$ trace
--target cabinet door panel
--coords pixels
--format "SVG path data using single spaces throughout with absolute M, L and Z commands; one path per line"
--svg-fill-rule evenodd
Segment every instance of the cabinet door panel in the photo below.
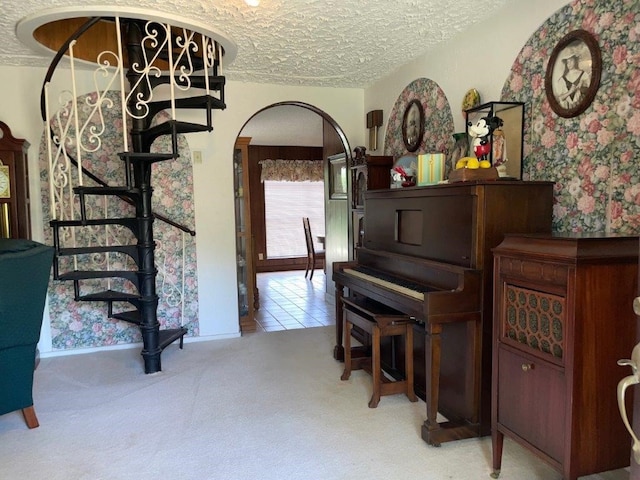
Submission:
M 534 361 L 499 346 L 499 369 L 498 388 L 500 392 L 498 410 L 498 422 L 518 435 L 562 464 L 565 432 L 565 407 L 566 403 L 565 380 L 563 372 L 538 360 Z
M 251 137 L 238 137 L 234 152 L 234 178 L 235 200 L 236 238 L 236 259 L 238 298 L 239 320 L 241 333 L 252 332 L 256 330 L 256 323 L 254 319 L 255 310 L 259 308 L 259 294 L 256 284 L 256 268 L 254 255 L 253 234 L 251 225 L 249 176 L 248 161 L 248 148 Z

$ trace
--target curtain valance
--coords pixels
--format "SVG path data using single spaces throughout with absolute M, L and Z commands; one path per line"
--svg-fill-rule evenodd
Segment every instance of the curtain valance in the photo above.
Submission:
M 278 160 L 267 159 L 259 162 L 261 166 L 261 183 L 266 180 L 273 181 L 289 181 L 293 182 L 310 181 L 324 181 L 323 162 L 318 160 L 292 160 L 276 159 Z

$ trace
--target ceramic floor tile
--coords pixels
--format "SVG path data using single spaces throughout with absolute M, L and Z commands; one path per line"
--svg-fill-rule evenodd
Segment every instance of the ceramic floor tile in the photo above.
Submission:
M 304 278 L 304 272 L 298 271 L 279 272 L 258 273 L 257 282 L 260 294 L 260 308 L 256 316 L 258 327 L 257 331 L 273 331 L 334 325 L 334 305 L 329 301 L 333 298 L 325 294 L 325 284 L 323 271 L 316 271 L 312 282 Z

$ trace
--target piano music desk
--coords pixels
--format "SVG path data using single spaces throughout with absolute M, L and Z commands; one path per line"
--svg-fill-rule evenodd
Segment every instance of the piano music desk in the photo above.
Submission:
M 373 381 L 373 392 L 368 407 L 376 408 L 382 396 L 403 393 L 413 402 L 417 402 L 417 397 L 414 391 L 413 354 L 413 322 L 409 316 L 396 311 L 376 302 L 348 298 L 342 298 L 344 316 L 344 360 L 345 368 L 340 380 L 345 381 L 349 379 L 352 370 L 363 369 L 370 370 Z M 392 381 L 385 376 L 381 366 L 380 340 L 383 336 L 403 335 L 405 342 L 405 376 L 403 380 Z M 351 358 L 351 336 L 353 324 L 371 335 L 371 357 Z

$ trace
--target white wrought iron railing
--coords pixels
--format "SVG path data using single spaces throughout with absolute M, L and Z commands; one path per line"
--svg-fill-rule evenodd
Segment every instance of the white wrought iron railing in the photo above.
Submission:
M 136 60 L 130 60 L 123 39 L 132 20 L 117 17 L 106 19 L 92 19 L 78 29 L 75 35 L 66 41 L 54 59 L 43 85 L 42 100 L 46 142 L 49 220 L 77 220 L 80 215 L 79 203 L 74 191 L 75 186 L 96 185 L 106 186 L 123 185 L 125 176 L 125 163 L 116 157 L 118 152 L 131 152 L 130 130 L 133 122 L 152 115 L 164 121 L 177 120 L 177 108 L 179 100 L 195 89 L 202 95 L 210 97 L 224 105 L 224 90 L 211 84 L 211 78 L 221 78 L 223 48 L 219 43 L 204 34 L 158 21 L 136 22 L 142 24 L 141 55 Z M 184 326 L 185 264 L 188 250 L 193 247 L 194 230 L 158 215 L 156 217 L 182 230 L 182 251 L 180 257 L 163 250 L 165 243 L 161 238 L 157 243 L 158 281 L 168 309 L 180 308 L 180 324 Z M 131 233 L 124 227 L 105 225 L 77 228 L 61 228 L 60 241 L 67 247 L 126 245 L 131 243 Z M 93 60 L 76 53 L 85 38 L 89 39 L 92 27 L 101 21 L 112 23 L 117 45 L 97 52 Z M 73 269 L 79 269 L 79 262 L 89 263 L 91 267 L 106 270 L 126 268 L 131 261 L 124 255 L 112 252 L 93 255 L 89 258 L 74 255 L 71 259 Z M 86 202 L 87 217 L 99 212 L 102 219 L 124 214 L 132 207 L 116 196 L 107 196 Z M 158 101 L 164 102 L 160 115 L 151 106 Z M 162 81 L 163 88 L 159 94 L 156 89 Z M 65 65 L 57 66 L 64 58 L 69 67 Z M 209 108 L 207 124 L 211 124 Z

